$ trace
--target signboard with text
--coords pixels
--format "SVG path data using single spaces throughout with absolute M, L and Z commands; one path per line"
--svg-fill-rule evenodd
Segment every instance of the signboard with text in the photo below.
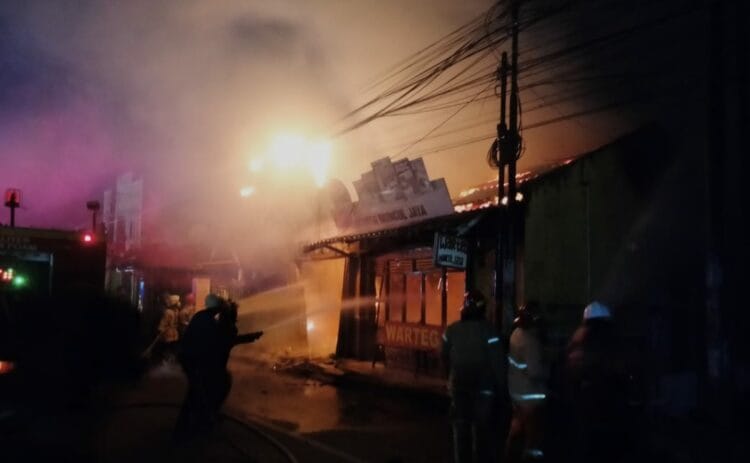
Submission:
M 436 326 L 412 323 L 386 322 L 382 332 L 381 340 L 385 346 L 405 348 L 416 350 L 428 351 L 432 350 L 436 351 L 440 350 L 441 344 L 441 339 L 443 328 Z
M 465 269 L 467 264 L 467 254 L 468 244 L 465 239 L 437 232 L 435 235 L 433 250 L 433 260 L 436 266 L 442 266 L 463 269 Z
M 372 170 L 363 174 L 359 180 L 353 182 L 359 198 L 358 202 L 348 202 L 338 201 L 333 212 L 333 218 L 340 232 L 347 234 L 361 233 L 393 228 L 422 221 L 431 218 L 454 213 L 452 202 L 444 179 L 429 180 L 422 158 L 411 160 L 405 158 L 392 162 L 388 157 L 372 162 Z

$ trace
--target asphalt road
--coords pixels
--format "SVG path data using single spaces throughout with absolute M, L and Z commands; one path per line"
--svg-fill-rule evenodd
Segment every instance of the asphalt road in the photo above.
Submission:
M 231 462 L 249 461 L 268 462 L 287 461 L 275 445 L 271 445 L 265 437 L 269 437 L 285 448 L 301 463 L 327 462 L 336 463 L 389 462 L 450 462 L 450 431 L 444 399 L 371 385 L 340 383 L 335 385 L 319 374 L 314 380 L 298 369 L 275 369 L 270 365 L 234 355 L 229 365 L 233 378 L 232 388 L 223 412 L 234 419 L 224 419 L 214 436 L 179 446 L 172 444 L 171 435 L 178 411 L 178 406 L 185 392 L 185 379 L 178 366 L 165 364 L 153 370 L 134 388 L 105 392 L 117 404 L 102 420 L 92 435 L 95 460 L 110 463 L 134 461 L 171 462 L 212 461 Z M 249 423 L 253 428 L 244 427 L 241 423 Z
M 181 402 L 185 393 L 186 381 L 178 365 L 165 364 L 151 370 L 137 384 L 126 386 L 119 384 L 97 390 L 98 405 L 89 410 L 44 412 L 31 417 L 23 428 L 11 434 L 0 436 L 0 461 L 56 461 L 116 463 L 136 461 L 145 462 L 290 462 L 284 452 L 291 453 L 299 463 L 426 462 L 451 462 L 451 441 L 446 399 L 370 384 L 353 384 L 328 379 L 324 374 L 311 377 L 296 369 L 275 369 L 270 365 L 234 355 L 229 364 L 233 377 L 233 386 L 223 411 L 227 417 L 213 434 L 186 444 L 173 444 L 172 434 Z
M 229 363 L 234 379 L 232 391 L 225 407 L 230 414 L 264 423 L 280 440 L 306 442 L 308 447 L 324 450 L 341 461 L 358 462 L 446 462 L 451 461 L 451 436 L 447 413 L 447 400 L 436 397 L 371 385 L 338 383 L 334 385 L 317 375 L 313 378 L 306 378 L 304 372 L 296 374 L 292 371 L 276 371 L 266 365 L 257 364 L 235 357 Z

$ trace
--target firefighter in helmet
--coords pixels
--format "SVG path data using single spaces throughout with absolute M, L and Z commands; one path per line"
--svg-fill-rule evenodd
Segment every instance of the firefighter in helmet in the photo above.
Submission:
M 454 458 L 457 463 L 484 462 L 493 461 L 492 413 L 496 408 L 498 401 L 504 401 L 505 376 L 503 344 L 485 315 L 486 300 L 479 291 L 470 291 L 465 294 L 460 320 L 448 326 L 443 336 L 442 357 L 449 373 L 448 386 L 452 402 L 451 412 L 454 440 Z
M 621 342 L 614 321 L 611 309 L 601 302 L 594 301 L 585 308 L 581 325 L 576 329 L 566 350 L 565 368 L 566 396 L 572 420 L 572 439 L 576 460 L 583 462 L 616 461 L 623 450 L 624 437 L 627 433 L 623 428 L 625 414 L 626 390 L 626 374 L 622 363 Z
M 543 359 L 543 331 L 542 322 L 537 302 L 530 302 L 519 309 L 509 343 L 508 356 L 508 388 L 513 410 L 510 430 L 506 446 L 506 461 L 538 461 L 544 457 L 543 444 L 544 413 L 547 396 L 547 384 L 549 377 L 548 367 Z

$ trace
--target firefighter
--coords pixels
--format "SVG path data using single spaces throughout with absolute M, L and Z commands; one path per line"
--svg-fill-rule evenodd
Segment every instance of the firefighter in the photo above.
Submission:
M 508 363 L 508 388 L 513 410 L 510 430 L 506 446 L 506 461 L 539 461 L 544 457 L 543 442 L 545 407 L 548 392 L 547 385 L 549 374 L 547 366 L 543 359 L 543 331 L 538 306 L 535 302 L 529 302 L 519 310 L 509 342 Z
M 571 415 L 573 452 L 577 453 L 576 460 L 582 462 L 616 461 L 622 449 L 618 442 L 624 442 L 622 428 L 624 407 L 626 399 L 625 382 L 622 372 L 619 342 L 610 308 L 599 302 L 594 301 L 585 308 L 582 323 L 574 333 L 567 348 L 564 368 L 567 405 Z
M 180 305 L 179 296 L 175 295 L 167 295 L 164 299 L 166 305 L 158 326 L 160 344 L 160 356 L 165 360 L 173 360 L 176 356 L 178 343 L 180 338 L 179 329 L 179 309 Z
M 452 401 L 451 412 L 454 442 L 454 459 L 456 463 L 485 462 L 493 461 L 492 414 L 504 400 L 505 376 L 503 344 L 492 326 L 485 318 L 486 302 L 482 294 L 476 291 L 466 292 L 461 312 L 461 319 L 448 327 L 443 335 L 442 356 L 449 373 L 448 386 Z
M 205 309 L 196 313 L 192 318 L 185 332 L 180 357 L 180 362 L 188 380 L 188 389 L 177 424 L 176 435 L 178 439 L 189 437 L 198 432 L 206 432 L 212 429 L 220 408 L 231 388 L 231 377 L 227 369 L 227 363 L 231 349 L 237 344 L 254 342 L 264 334 L 260 331 L 238 336 L 236 327 L 237 315 L 237 305 L 210 293 L 205 300 Z

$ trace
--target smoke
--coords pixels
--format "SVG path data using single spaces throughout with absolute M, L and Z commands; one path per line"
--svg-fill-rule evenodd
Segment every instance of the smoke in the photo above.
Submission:
M 154 240 L 188 241 L 229 248 L 244 259 L 268 261 L 277 253 L 294 254 L 290 243 L 320 235 L 318 221 L 325 213 L 323 199 L 309 180 L 292 171 L 287 178 L 250 177 L 246 166 L 251 157 L 265 150 L 272 136 L 280 131 L 322 135 L 354 104 L 362 85 L 402 56 L 425 45 L 483 9 L 488 2 L 483 0 L 465 5 L 424 0 L 378 2 L 377 8 L 366 2 L 295 1 L 268 2 L 233 0 L 210 2 L 197 0 L 104 2 L 89 0 L 54 1 L 4 1 L 0 10 L 0 187 L 18 187 L 24 190 L 24 207 L 17 215 L 19 225 L 79 228 L 88 223 L 85 201 L 98 198 L 119 174 L 130 171 L 143 176 L 146 193 L 144 232 Z M 368 162 L 378 156 L 377 141 L 364 133 L 336 143 L 332 174 L 348 182 L 366 169 Z M 239 198 L 240 188 L 263 181 L 265 188 L 252 198 Z

